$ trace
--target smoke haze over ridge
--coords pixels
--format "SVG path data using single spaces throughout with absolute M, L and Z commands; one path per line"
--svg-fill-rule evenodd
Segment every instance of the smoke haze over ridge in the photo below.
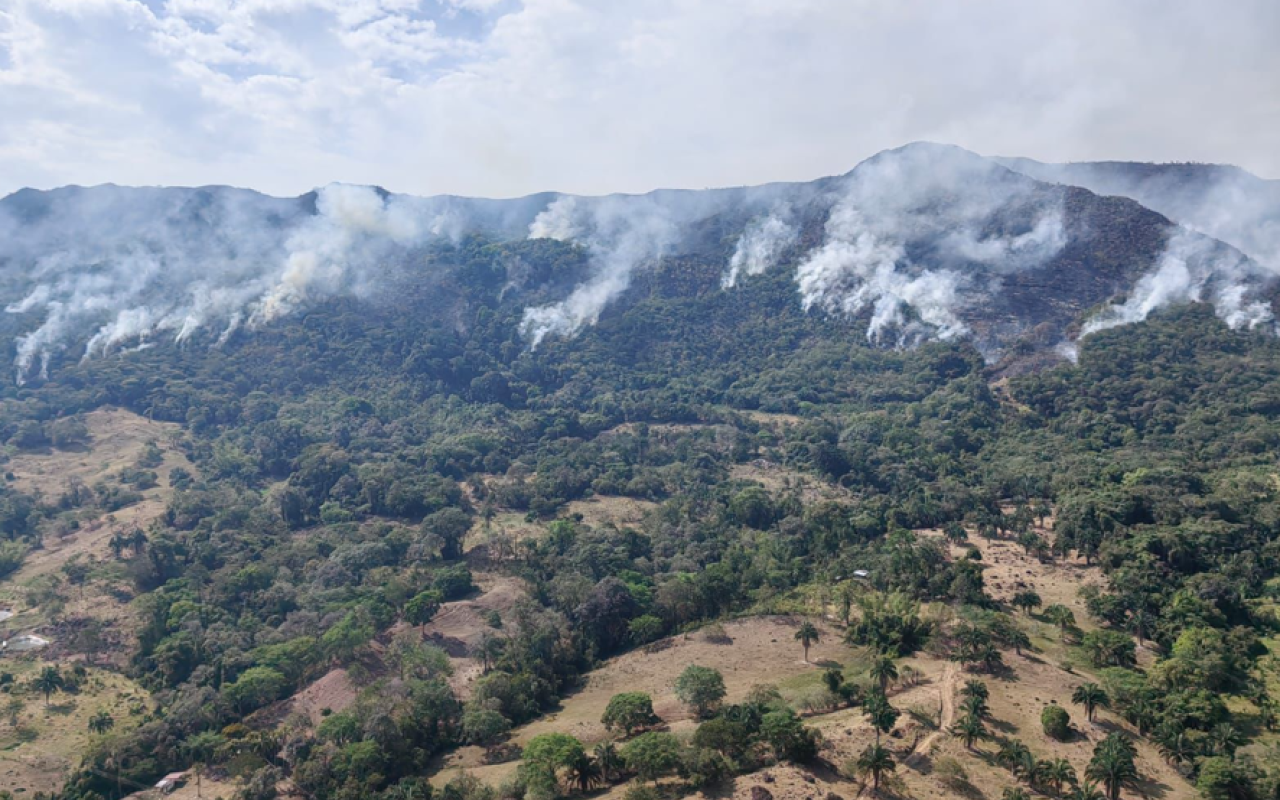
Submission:
M 672 255 L 719 259 L 721 291 L 736 291 L 768 270 L 791 270 L 798 304 L 810 312 L 866 318 L 868 339 L 886 345 L 909 345 L 925 339 L 975 338 L 991 357 L 998 357 L 1006 340 L 1040 320 L 1018 319 L 1018 309 L 998 331 L 983 317 L 1011 284 L 1049 280 L 1075 243 L 1094 234 L 1068 210 L 1069 188 L 1038 182 L 958 147 L 918 144 L 879 154 L 842 176 L 801 184 L 595 197 L 547 194 L 507 201 L 395 195 L 374 188 L 333 184 L 298 199 L 278 199 L 243 190 L 98 188 L 16 193 L 0 202 L 0 298 L 7 312 L 27 322 L 14 343 L 14 365 L 19 381 L 44 373 L 54 356 L 74 350 L 88 359 L 169 340 L 184 344 L 201 330 L 216 346 L 240 330 L 251 331 L 336 296 L 373 297 L 396 266 L 415 262 L 420 249 L 477 232 L 498 241 L 545 238 L 577 244 L 589 255 L 589 275 L 558 299 L 525 305 L 520 331 L 528 347 L 536 348 L 549 337 L 571 337 L 593 324 L 626 293 L 637 275 Z M 1202 236 L 1168 226 L 1166 249 L 1131 286 L 1114 285 L 1125 298 L 1084 323 L 1083 334 L 1142 319 L 1169 303 L 1211 302 L 1232 328 L 1274 324 L 1259 290 L 1274 281 L 1275 271 Z M 710 241 L 702 230 L 713 222 L 721 238 Z M 414 280 L 433 280 L 415 266 Z

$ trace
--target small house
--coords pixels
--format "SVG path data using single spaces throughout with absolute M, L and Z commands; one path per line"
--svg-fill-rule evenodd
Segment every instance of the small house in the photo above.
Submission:
M 168 774 L 155 784 L 155 788 L 166 795 L 186 784 L 186 771 L 180 771 Z

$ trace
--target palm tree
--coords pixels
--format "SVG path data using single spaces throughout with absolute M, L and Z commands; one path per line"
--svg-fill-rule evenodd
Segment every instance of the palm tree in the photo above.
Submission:
M 583 752 L 578 752 L 567 766 L 571 784 L 584 794 L 594 787 L 601 776 L 602 772 L 598 763 L 590 756 Z
M 88 727 L 91 732 L 98 734 L 104 734 L 116 725 L 114 718 L 105 710 L 100 710 L 90 718 L 88 722 Z
M 1118 800 L 1121 787 L 1136 778 L 1138 774 L 1134 762 L 1136 750 L 1132 742 L 1119 733 L 1111 733 L 1095 747 L 1093 756 L 1086 770 L 1086 776 L 1102 783 L 1108 800 Z
M 1087 718 L 1090 722 L 1094 721 L 1096 708 L 1110 708 L 1110 700 L 1105 691 L 1097 684 L 1089 682 L 1076 688 L 1072 696 L 1072 702 L 1085 708 Z
M 1060 633 L 1065 634 L 1069 628 L 1075 624 L 1076 620 L 1073 612 L 1066 606 L 1059 604 L 1053 604 L 1046 607 L 1043 612 L 1044 619 L 1060 628 Z
M 1158 711 L 1151 698 L 1146 693 L 1140 693 L 1124 708 L 1123 715 L 1126 720 L 1137 727 L 1140 736 L 1145 735 L 1147 730 Z
M 1096 783 L 1090 780 L 1087 780 L 1078 785 L 1068 793 L 1066 800 L 1106 800 L 1105 796 L 1097 787 Z
M 1030 614 L 1031 609 L 1042 605 L 1042 598 L 1033 590 L 1020 590 L 1015 594 L 1011 600 L 1011 604 L 1019 608 L 1026 614 Z
M 1161 753 L 1170 764 L 1180 769 L 1185 765 L 1193 762 L 1201 752 L 1195 740 L 1190 737 L 1182 726 L 1168 726 L 1161 729 L 1155 737 L 1156 741 Z
M 1064 785 L 1075 784 L 1077 779 L 1076 771 L 1068 759 L 1062 758 L 1056 758 L 1047 762 L 1048 766 L 1044 774 L 1045 782 L 1054 788 L 1055 794 L 1061 794 Z
M 968 714 L 980 718 L 984 718 L 988 716 L 989 712 L 989 708 L 985 699 L 978 696 L 965 696 L 961 703 L 961 709 Z
M 596 746 L 594 750 L 594 757 L 600 769 L 601 776 L 606 783 L 610 782 L 621 773 L 622 760 L 614 744 L 606 742 Z
M 832 667 L 825 670 L 823 674 L 823 683 L 831 694 L 838 696 L 844 683 L 844 676 L 842 670 L 836 667 Z
M 45 667 L 33 682 L 33 686 L 44 695 L 45 705 L 48 706 L 51 695 L 66 688 L 66 680 L 55 666 L 50 665 Z
M 978 697 L 985 701 L 989 699 L 989 689 L 984 681 L 977 679 L 968 679 L 960 691 L 961 695 L 965 697 Z
M 986 737 L 986 730 L 981 718 L 977 714 L 969 713 L 962 717 L 951 727 L 950 732 L 962 741 L 967 749 L 972 750 L 975 742 Z
M 807 664 L 809 659 L 808 655 L 811 645 L 820 640 L 820 633 L 816 626 L 810 621 L 806 620 L 799 628 L 796 632 L 794 638 L 801 643 L 804 651 L 804 659 Z
M 1019 740 L 1010 739 L 1002 743 L 995 757 L 996 762 L 1012 771 L 1016 771 L 1019 765 L 1030 753 L 1029 748 Z
M 1241 736 L 1234 726 L 1229 723 L 1220 723 L 1212 728 L 1208 733 L 1207 744 L 1213 755 L 1234 758 L 1235 751 L 1241 745 Z
M 878 793 L 881 776 L 896 769 L 896 765 L 889 751 L 877 743 L 868 747 L 861 752 L 854 763 L 854 771 L 860 777 L 864 778 L 870 774 L 873 782 L 873 793 Z
M 881 693 L 885 693 L 890 682 L 898 679 L 899 673 L 895 661 L 891 656 L 882 654 L 876 657 L 871 666 L 869 672 L 870 677 L 878 681 Z
M 1128 620 L 1128 629 L 1138 640 L 1138 644 L 1142 647 L 1145 643 L 1145 637 L 1149 633 L 1154 622 L 1152 615 L 1143 609 L 1137 609 L 1132 612 Z
M 1005 637 L 1006 643 L 1014 648 L 1017 655 L 1021 656 L 1023 649 L 1030 649 L 1032 645 L 1030 638 L 1026 633 L 1020 630 L 1011 630 Z
M 1013 774 L 1029 784 L 1036 784 L 1039 774 L 1038 770 L 1040 763 L 1030 749 L 1024 747 L 1019 753 L 1016 761 L 1011 768 Z
M 133 550 L 135 555 L 141 555 L 148 542 L 148 538 L 140 528 L 135 528 L 132 532 L 129 538 L 129 543 Z
M 846 582 L 841 588 L 839 594 L 839 602 L 841 614 L 841 621 L 847 627 L 851 621 L 852 609 L 856 602 L 855 592 L 855 588 L 852 582 Z
M 881 734 L 891 731 L 899 716 L 899 712 L 894 709 L 882 692 L 874 692 L 867 697 L 863 706 L 865 715 L 876 731 L 876 744 L 879 745 Z
M 131 547 L 131 538 L 120 531 L 116 531 L 111 537 L 108 542 L 109 547 L 112 551 L 116 559 L 120 559 L 124 550 Z

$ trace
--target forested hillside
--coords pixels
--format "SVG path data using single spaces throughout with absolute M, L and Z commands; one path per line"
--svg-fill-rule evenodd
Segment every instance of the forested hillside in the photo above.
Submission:
M 998 216 L 1026 236 L 1042 203 L 1063 203 L 1067 236 L 1044 266 L 982 274 L 1000 289 L 954 307 L 966 335 L 873 336 L 879 308 L 797 303 L 795 266 L 830 236 L 829 214 L 795 217 L 795 239 L 775 254 L 778 266 L 725 281 L 743 225 L 713 214 L 696 224 L 696 245 L 646 261 L 589 324 L 530 342 L 529 309 L 559 302 L 599 270 L 599 248 L 546 237 L 513 240 L 483 231 L 413 246 L 375 290 L 301 299 L 288 315 L 226 337 L 151 338 L 97 351 L 82 342 L 51 350 L 50 369 L 0 389 L 0 430 L 8 471 L 0 505 L 0 631 L 41 636 L 48 644 L 0 658 L 6 751 L 21 766 L 23 797 L 118 798 L 180 769 L 245 798 L 545 798 L 616 790 L 632 800 L 727 787 L 742 797 L 762 770 L 800 769 L 833 791 L 890 788 L 904 796 L 1005 790 L 1068 796 L 1271 797 L 1278 787 L 1273 609 L 1280 566 L 1280 343 L 1266 325 L 1231 325 L 1212 292 L 1076 338 L 1091 312 L 1133 296 L 1170 238 L 1168 220 L 1130 201 L 1032 185 L 1020 224 Z M 738 676 L 690 640 L 692 634 L 760 650 L 744 659 L 778 671 Z M 950 319 L 907 308 L 895 322 L 900 331 L 944 330 Z M 6 315 L 6 339 L 29 334 L 34 307 Z M 905 246 L 919 265 L 950 257 L 912 238 Z M 479 780 L 467 766 L 510 765 L 498 781 Z M 55 748 L 67 772 L 30 766 Z M 679 674 L 652 687 L 617 674 Z M 907 702 L 927 685 L 940 694 L 928 709 Z M 783 632 L 747 626 L 764 615 Z M 1053 349 L 1070 337 L 1074 361 Z

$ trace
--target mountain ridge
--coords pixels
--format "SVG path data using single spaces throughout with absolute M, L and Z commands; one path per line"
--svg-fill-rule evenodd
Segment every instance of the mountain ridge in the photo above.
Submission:
M 1265 268 L 1213 238 L 1178 232 L 1175 221 L 1144 204 L 1070 184 L 1051 183 L 954 145 L 917 142 L 873 155 L 844 174 L 811 180 L 702 190 L 660 189 L 643 194 L 583 196 L 546 192 L 510 199 L 399 195 L 376 187 L 334 184 L 288 199 L 230 187 L 69 187 L 18 191 L 0 200 L 0 288 L 20 381 L 44 373 L 52 361 L 151 346 L 165 335 L 180 343 L 206 329 L 217 343 L 338 295 L 369 299 L 389 294 L 394 280 L 447 281 L 427 268 L 433 253 L 477 234 L 496 243 L 549 239 L 583 249 L 587 261 L 573 274 L 519 268 L 502 282 L 504 300 L 526 298 L 518 331 L 528 346 L 535 349 L 549 338 L 573 338 L 609 314 L 636 281 L 649 282 L 667 259 L 683 259 L 728 292 L 772 269 L 794 270 L 794 289 L 804 310 L 861 318 L 873 343 L 907 346 L 929 338 L 970 337 L 992 364 L 1013 352 L 1054 351 L 1094 327 L 1133 321 L 1170 302 L 1210 301 L 1232 326 L 1270 324 L 1273 277 Z M 1091 323 L 1087 313 L 1107 312 Z

